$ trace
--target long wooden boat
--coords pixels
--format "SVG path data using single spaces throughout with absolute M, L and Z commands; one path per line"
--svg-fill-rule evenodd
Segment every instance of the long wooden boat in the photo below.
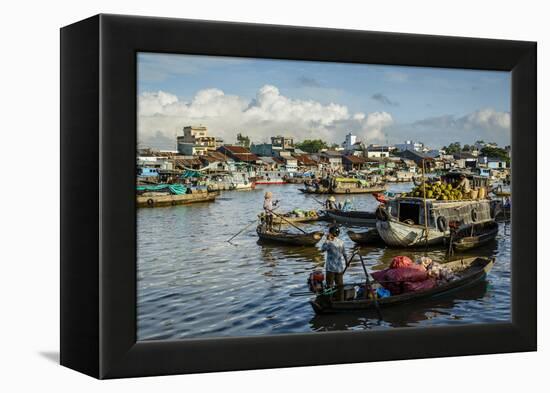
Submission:
M 300 188 L 299 191 L 306 194 L 363 194 L 380 193 L 386 191 L 386 185 L 377 186 L 367 187 L 337 187 L 329 187 L 331 188 L 322 187 L 316 188 L 308 186 L 304 188 Z
M 467 228 L 457 234 L 459 237 L 455 240 L 453 240 L 453 248 L 457 251 L 466 251 L 486 244 L 495 239 L 498 233 L 498 224 L 494 221 L 492 222 L 484 223 L 479 225 L 475 225 L 470 228 Z
M 372 226 L 376 224 L 376 216 L 374 212 L 362 211 L 354 211 L 332 210 L 325 210 L 325 215 L 328 220 L 332 220 L 343 223 L 350 224 L 367 225 Z
M 288 245 L 307 246 L 312 246 L 319 242 L 323 236 L 323 232 L 316 231 L 304 234 L 299 232 L 298 234 L 280 231 L 266 231 L 264 225 L 259 225 L 257 228 L 258 237 L 262 240 L 274 242 L 283 243 Z
M 376 228 L 372 228 L 365 232 L 355 232 L 351 230 L 348 230 L 347 234 L 352 241 L 359 244 L 366 245 L 379 245 L 384 243 L 378 232 Z
M 209 202 L 214 201 L 218 194 L 214 192 L 200 192 L 198 193 L 194 193 L 178 195 L 140 195 L 136 197 L 137 207 L 160 207 L 180 205 L 203 202 Z
M 442 296 L 473 284 L 484 279 L 492 268 L 495 260 L 494 258 L 476 257 L 461 259 L 443 264 L 452 270 L 458 276 L 455 280 L 428 290 L 412 292 L 378 299 L 378 303 L 380 307 L 385 307 L 395 305 L 400 305 L 412 303 L 417 300 L 438 296 Z M 342 301 L 333 300 L 332 296 L 328 295 L 317 295 L 310 303 L 315 312 L 319 314 L 342 313 L 372 309 L 375 305 L 374 300 L 364 298 Z

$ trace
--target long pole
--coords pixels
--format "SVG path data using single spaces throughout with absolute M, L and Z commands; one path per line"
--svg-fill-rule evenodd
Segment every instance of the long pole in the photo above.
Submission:
M 299 230 L 305 234 L 309 234 L 306 232 L 302 229 L 297 226 L 282 216 L 276 213 L 272 210 L 268 210 L 272 213 L 295 228 Z
M 425 243 L 427 249 L 428 245 L 429 233 L 428 219 L 428 215 L 426 198 L 425 181 L 426 183 L 425 174 L 425 162 L 423 158 L 422 163 L 422 173 L 423 195 L 424 212 L 425 228 Z
M 256 222 L 256 220 L 253 220 L 248 224 L 241 230 L 236 234 L 232 236 L 232 237 L 225 241 L 230 243 L 231 241 L 232 240 L 247 229 L 249 226 Z
M 379 320 L 383 320 L 382 315 L 378 301 L 376 295 L 373 290 L 372 285 L 370 281 L 368 272 L 366 268 L 366 266 L 362 257 L 360 253 L 359 255 L 360 259 L 366 278 L 366 289 L 371 293 L 379 319 Z

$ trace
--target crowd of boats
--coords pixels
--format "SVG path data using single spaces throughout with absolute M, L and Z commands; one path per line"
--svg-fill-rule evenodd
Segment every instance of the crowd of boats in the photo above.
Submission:
M 498 223 L 510 221 L 511 203 L 511 194 L 500 186 L 490 185 L 488 179 L 481 179 L 467 173 L 473 191 L 465 199 L 446 198 L 442 200 L 428 197 L 425 190 L 422 195 L 388 192 L 385 184 L 377 180 L 335 176 L 318 179 L 306 179 L 299 191 L 310 195 L 319 205 L 318 209 L 295 210 L 287 212 L 270 211 L 273 220 L 267 226 L 265 212 L 259 213 L 256 230 L 259 240 L 288 246 L 309 247 L 315 246 L 326 235 L 322 230 L 309 231 L 304 224 L 320 221 L 354 227 L 347 231 L 347 236 L 359 247 L 388 247 L 404 249 L 424 247 L 427 253 L 435 247 L 444 247 L 450 260 L 453 254 L 471 250 L 495 240 L 499 230 Z M 321 286 L 308 295 L 313 296 L 310 303 L 316 313 L 326 313 L 375 308 L 386 305 L 397 304 L 419 298 L 436 295 L 468 285 L 485 277 L 493 265 L 494 259 L 481 256 L 462 257 L 446 263 L 446 267 L 454 272 L 454 280 L 428 289 L 381 297 L 373 288 L 384 287 L 384 283 L 376 283 L 363 264 L 366 282 L 358 284 L 346 284 L 346 295 L 344 299 L 336 298 L 334 287 Z M 206 185 L 196 181 L 176 185 L 138 185 L 137 207 L 151 207 L 211 201 L 215 200 L 218 190 L 212 190 L 212 184 Z M 373 211 L 354 210 L 345 204 L 337 204 L 333 194 L 365 194 L 378 200 L 378 207 Z M 424 185 L 436 182 L 448 185 L 449 189 L 456 187 L 456 174 L 448 174 L 440 177 L 425 178 L 416 185 Z M 252 189 L 256 184 L 243 177 L 234 179 L 234 185 L 248 183 Z M 230 242 L 255 222 L 252 222 L 228 240 Z M 357 231 L 357 226 L 366 228 Z

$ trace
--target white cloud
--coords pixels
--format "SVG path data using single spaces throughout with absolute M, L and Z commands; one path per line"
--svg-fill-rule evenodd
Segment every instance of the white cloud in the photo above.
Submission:
M 211 135 L 222 137 L 227 142 L 234 142 L 237 132 L 249 135 L 254 142 L 267 141 L 270 136 L 277 134 L 291 135 L 297 140 L 319 138 L 332 142 L 340 143 L 346 132 L 352 131 L 371 142 L 379 142 L 384 140 L 383 129 L 393 123 L 392 116 L 388 112 L 360 113 L 351 113 L 346 106 L 333 103 L 323 104 L 314 100 L 293 99 L 282 95 L 277 87 L 270 85 L 265 85 L 258 90 L 254 99 L 248 100 L 238 96 L 226 94 L 222 91 L 214 88 L 199 90 L 190 102 L 181 101 L 174 95 L 163 91 L 142 93 L 139 97 L 138 106 L 138 138 L 141 145 L 158 145 L 159 141 L 174 140 L 174 145 L 165 148 L 175 147 L 175 133 L 180 132 L 184 126 L 192 124 L 202 124 L 208 126 Z
M 461 119 L 464 123 L 465 128 L 470 129 L 474 129 L 480 127 L 485 129 L 498 131 L 499 130 L 510 131 L 510 112 L 499 112 L 490 108 L 486 108 L 474 112 L 466 116 Z
M 384 129 L 390 126 L 394 123 L 392 116 L 386 112 L 373 112 L 368 115 L 363 123 L 364 134 L 367 140 L 371 142 L 383 142 L 386 138 L 385 139 Z

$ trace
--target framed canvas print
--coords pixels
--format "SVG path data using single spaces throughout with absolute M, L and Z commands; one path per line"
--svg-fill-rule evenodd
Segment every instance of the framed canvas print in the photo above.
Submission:
M 97 378 L 108 378 L 529 351 L 536 350 L 536 43 L 527 42 L 107 15 L 101 15 L 61 28 L 61 364 Z

